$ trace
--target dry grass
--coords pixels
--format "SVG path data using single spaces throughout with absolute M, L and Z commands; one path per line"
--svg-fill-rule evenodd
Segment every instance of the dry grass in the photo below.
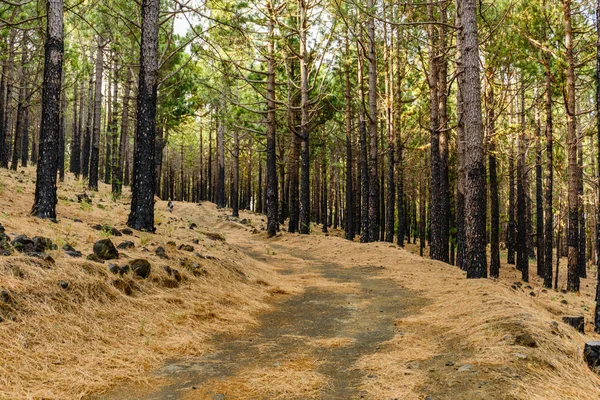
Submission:
M 0 308 L 0 313 L 7 319 L 0 324 L 0 398 L 61 399 L 76 399 L 92 393 L 102 392 L 121 381 L 145 379 L 145 372 L 160 365 L 165 359 L 182 355 L 198 355 L 208 350 L 207 339 L 220 332 L 239 332 L 255 323 L 254 315 L 269 307 L 265 302 L 275 294 L 279 296 L 298 291 L 265 266 L 246 256 L 227 242 L 221 233 L 205 233 L 222 222 L 221 214 L 211 205 L 176 204 L 174 214 L 167 213 L 166 204 L 157 203 L 157 235 L 136 232 L 134 236 L 111 237 L 115 244 L 131 239 L 137 248 L 125 251 L 118 264 L 123 265 L 130 259 L 146 257 L 152 264 L 152 275 L 147 281 L 127 275 L 121 278 L 108 272 L 108 265 L 70 258 L 60 250 L 49 252 L 56 261 L 56 265 L 48 265 L 21 255 L 0 258 L 0 288 L 9 292 L 11 299 Z M 123 228 L 128 211 L 127 197 L 117 203 L 111 200 L 108 186 L 102 185 L 91 206 L 78 204 L 74 194 L 83 192 L 82 183 L 70 180 L 59 186 L 58 225 L 28 216 L 32 200 L 34 170 L 30 169 L 23 174 L 0 170 L 0 221 L 10 235 L 21 234 L 47 236 L 60 246 L 68 242 L 87 256 L 94 242 L 108 236 L 104 232 L 92 230 L 90 226 L 99 223 Z M 190 244 L 205 258 L 166 245 L 168 241 Z M 179 269 L 183 280 L 179 284 L 162 269 L 163 264 Z M 163 261 L 153 254 L 158 245 L 165 246 L 171 259 Z M 203 273 L 196 276 L 184 266 L 198 263 Z M 192 221 L 197 223 L 203 233 L 187 228 Z M 68 289 L 61 289 L 58 281 L 69 282 Z M 263 283 L 275 281 L 278 285 L 274 288 Z
M 289 400 L 294 399 L 319 399 L 323 391 L 327 389 L 330 384 L 326 376 L 314 371 L 319 367 L 319 362 L 310 356 L 302 355 L 294 355 L 289 360 L 266 367 L 253 367 L 242 369 L 235 376 L 225 380 L 216 380 L 208 382 L 206 386 L 211 388 L 212 393 L 227 393 L 227 398 L 238 399 L 252 398 Z M 213 395 L 192 391 L 185 394 L 184 399 L 212 399 Z

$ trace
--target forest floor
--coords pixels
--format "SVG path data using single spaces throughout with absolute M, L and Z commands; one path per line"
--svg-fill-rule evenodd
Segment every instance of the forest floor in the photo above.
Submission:
M 157 202 L 157 235 L 138 233 L 117 237 L 91 227 L 99 223 L 122 229 L 128 212 L 127 199 L 111 201 L 108 186 L 103 185 L 90 206 L 77 203 L 75 194 L 83 192 L 83 185 L 69 177 L 59 190 L 58 224 L 42 221 L 27 216 L 33 199 L 33 168 L 22 174 L 0 171 L 0 222 L 9 234 L 45 235 L 60 246 L 68 242 L 85 254 L 83 259 L 70 258 L 60 250 L 47 251 L 56 262 L 50 264 L 19 254 L 0 258 L 0 286 L 9 296 L 0 300 L 0 342 L 0 398 L 111 399 L 433 399 L 600 399 L 600 378 L 589 370 L 582 359 L 583 343 L 600 338 L 590 333 L 583 335 L 562 322 L 562 315 L 583 315 L 591 322 L 595 273 L 582 283 L 581 295 L 543 290 L 532 269 L 532 285 L 520 284 L 513 266 L 502 265 L 501 280 L 468 280 L 458 268 L 419 257 L 413 244 L 404 249 L 385 243 L 362 244 L 345 241 L 337 230 L 324 237 L 316 226 L 311 236 L 283 233 L 269 240 L 262 230 L 264 216 L 242 211 L 241 220 L 228 217 L 230 210 L 217 210 L 212 203 L 194 204 L 176 202 L 172 215 L 164 202 Z M 119 266 L 135 258 L 147 258 L 153 266 L 149 279 L 112 275 L 105 264 L 84 260 L 95 241 L 107 236 L 116 244 L 130 239 L 136 247 L 121 251 Z M 183 278 L 178 283 L 161 266 L 178 268 Z M 169 259 L 159 258 L 154 249 L 164 246 Z M 181 244 L 192 246 L 192 253 L 178 248 Z M 58 281 L 70 283 L 64 289 Z

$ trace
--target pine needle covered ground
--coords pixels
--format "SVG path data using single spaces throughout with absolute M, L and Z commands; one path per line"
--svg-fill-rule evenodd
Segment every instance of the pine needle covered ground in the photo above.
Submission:
M 123 230 L 128 210 L 127 197 L 113 203 L 107 185 L 94 195 L 91 205 L 77 203 L 76 194 L 84 191 L 81 183 L 69 179 L 59 190 L 58 224 L 28 217 L 33 195 L 33 169 L 22 174 L 0 171 L 0 221 L 9 235 L 47 236 L 59 247 L 48 252 L 55 264 L 17 253 L 0 259 L 0 290 L 5 290 L 0 309 L 4 321 L 0 323 L 0 398 L 10 399 L 136 398 L 166 392 L 185 399 L 242 398 L 308 399 L 312 398 L 431 399 L 600 399 L 600 378 L 589 370 L 582 359 L 583 343 L 599 338 L 594 334 L 581 334 L 562 322 L 562 315 L 583 315 L 591 322 L 595 271 L 582 284 L 582 295 L 543 290 L 537 278 L 529 287 L 518 282 L 514 267 L 503 265 L 500 280 L 468 280 L 454 267 L 417 257 L 411 245 L 405 251 L 394 245 L 349 243 L 333 234 L 304 236 L 286 234 L 270 240 L 260 230 L 264 217 L 244 212 L 245 223 L 227 218 L 228 210 L 218 210 L 211 204 L 176 203 L 172 214 L 163 202 L 157 202 L 157 233 L 111 236 L 107 230 L 96 230 L 91 226 L 102 223 Z M 110 238 L 116 245 L 130 239 L 136 247 L 122 251 L 118 266 L 140 257 L 149 260 L 153 268 L 148 280 L 109 272 L 110 260 L 102 264 L 86 260 L 96 240 Z M 60 249 L 66 242 L 83 253 L 83 258 L 71 258 Z M 179 282 L 163 266 L 177 269 L 183 278 Z M 216 365 L 211 376 L 202 376 L 207 364 Z M 162 245 L 168 259 L 158 257 L 154 250 Z M 193 251 L 179 250 L 180 245 L 193 246 Z

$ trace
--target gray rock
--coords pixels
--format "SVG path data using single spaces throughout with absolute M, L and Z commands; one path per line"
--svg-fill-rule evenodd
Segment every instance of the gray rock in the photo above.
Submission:
M 516 336 L 515 340 L 515 344 L 520 346 L 529 347 L 533 347 L 531 348 L 537 347 L 537 343 L 533 337 L 528 333 L 524 333 L 517 336 Z
M 34 252 L 35 250 L 35 246 L 33 240 L 29 238 L 25 235 L 18 235 L 12 240 L 11 244 L 13 248 L 19 252 L 25 253 L 30 252 Z
M 29 252 L 25 254 L 27 255 L 27 256 L 40 259 L 50 264 L 54 264 L 55 260 L 48 254 L 44 252 Z

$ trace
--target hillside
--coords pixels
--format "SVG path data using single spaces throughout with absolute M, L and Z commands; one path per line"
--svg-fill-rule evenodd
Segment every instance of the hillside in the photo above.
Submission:
M 176 203 L 171 214 L 164 202 L 157 202 L 157 233 L 114 236 L 109 229 L 95 230 L 97 223 L 125 232 L 127 197 L 113 203 L 107 185 L 92 196 L 92 204 L 78 203 L 76 194 L 83 193 L 83 185 L 69 177 L 59 188 L 58 224 L 29 217 L 32 202 L 34 169 L 22 173 L 0 172 L 0 222 L 12 239 L 19 235 L 47 237 L 59 248 L 45 251 L 53 260 L 27 256 L 17 252 L 0 258 L 0 317 L 0 358 L 0 397 L 5 399 L 160 398 L 214 399 L 219 398 L 294 398 L 441 399 L 592 399 L 600 397 L 600 378 L 589 370 L 580 355 L 585 342 L 599 338 L 593 334 L 582 335 L 562 322 L 561 316 L 583 314 L 591 320 L 593 276 L 582 282 L 582 296 L 543 290 L 537 281 L 530 287 L 519 284 L 511 267 L 503 265 L 500 280 L 466 280 L 462 272 L 451 266 L 424 259 L 394 245 L 352 243 L 335 236 L 282 234 L 271 240 L 261 231 L 264 217 L 243 211 L 241 220 L 231 220 L 227 210 L 217 210 L 213 204 Z M 86 260 L 96 241 L 109 238 L 117 245 L 130 240 L 135 247 L 121 250 L 119 259 L 102 263 Z M 131 271 L 116 275 L 109 270 L 111 262 L 123 267 L 136 258 L 150 261 L 151 275 L 144 280 Z M 80 259 L 68 256 L 62 248 L 67 243 L 84 254 Z M 163 259 L 155 249 L 164 247 Z

